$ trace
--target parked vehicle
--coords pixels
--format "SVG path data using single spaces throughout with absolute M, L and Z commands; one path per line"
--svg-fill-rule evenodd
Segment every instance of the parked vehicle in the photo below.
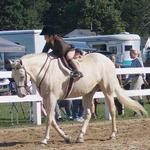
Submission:
M 4 38 L 13 42 L 19 44 L 23 46 L 25 46 L 25 51 L 24 53 L 20 52 L 22 53 L 16 52 L 18 53 L 14 52 L 8 52 L 0 51 L 0 58 L 2 55 L 2 61 L 4 62 L 8 59 L 14 59 L 19 58 L 26 54 L 35 53 L 40 53 L 42 50 L 45 44 L 44 36 L 41 36 L 40 34 L 41 30 L 13 30 L 15 31 L 11 30 L 13 31 L 0 31 L 0 37 Z
M 10 81 L 7 79 L 0 79 L 0 96 L 5 95 L 11 95 L 10 86 Z
M 65 38 L 66 41 L 86 42 L 87 45 L 91 48 L 92 48 L 96 49 L 100 51 L 104 51 L 116 54 L 116 58 L 118 63 L 120 63 L 124 65 L 130 65 L 131 61 L 129 53 L 130 49 L 133 48 L 139 50 L 140 50 L 140 36 L 136 34 L 132 34 L 125 32 L 124 33 L 111 35 L 105 35 L 89 36 L 81 37 Z

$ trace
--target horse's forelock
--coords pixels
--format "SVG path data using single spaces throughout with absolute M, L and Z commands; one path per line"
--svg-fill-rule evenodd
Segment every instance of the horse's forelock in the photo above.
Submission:
M 18 60 L 13 61 L 11 64 L 12 69 L 16 69 L 17 68 L 18 69 L 22 67 L 22 62 L 19 58 Z

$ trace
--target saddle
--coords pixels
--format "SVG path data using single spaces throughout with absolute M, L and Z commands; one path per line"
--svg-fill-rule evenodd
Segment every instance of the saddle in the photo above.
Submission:
M 64 66 L 70 70 L 71 72 L 72 70 L 72 68 L 68 61 L 67 61 L 65 57 L 62 57 L 60 58 Z M 82 51 L 75 49 L 75 55 L 73 59 L 80 59 L 84 54 L 83 55 Z
M 58 58 L 59 65 L 60 69 L 64 72 L 65 71 L 68 75 L 69 73 L 70 77 L 68 81 L 65 95 L 63 98 L 63 99 L 67 98 L 70 94 L 72 90 L 74 83 L 74 81 L 79 80 L 79 78 L 73 75 L 75 74 L 71 73 L 73 72 L 72 68 L 68 62 L 67 61 L 65 57 L 60 57 L 62 58 Z M 80 58 L 84 55 L 82 55 L 77 52 L 74 57 L 74 59 Z

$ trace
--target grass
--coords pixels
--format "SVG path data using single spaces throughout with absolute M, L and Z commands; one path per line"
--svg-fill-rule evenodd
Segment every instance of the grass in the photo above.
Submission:
M 117 119 L 121 120 L 122 119 L 128 119 L 137 118 L 135 117 L 134 117 L 133 113 L 134 115 L 134 111 L 130 109 L 126 108 L 125 109 L 124 111 L 125 111 L 124 115 L 119 115 L 117 114 Z M 105 116 L 104 111 L 104 104 L 99 104 L 98 107 L 98 115 L 97 120 L 104 120 L 104 114 Z M 144 103 L 144 107 L 147 111 L 148 113 L 148 117 L 150 117 L 150 103 L 148 103 L 145 99 Z M 117 113 L 117 111 L 115 112 Z
M 7 127 L 15 125 L 21 125 L 30 124 L 33 122 L 30 119 L 30 115 L 29 115 L 31 110 L 31 106 L 30 104 L 32 103 L 11 103 L 9 104 L 0 104 L 0 127 Z
M 29 114 L 30 114 L 31 109 L 31 103 L 15 103 L 15 105 L 13 104 L 0 104 L 0 127 L 12 127 L 13 124 L 13 127 L 24 126 L 32 126 L 32 121 Z M 98 115 L 96 120 L 92 119 L 91 121 L 104 121 L 105 117 L 104 118 L 105 114 L 104 109 L 104 104 L 100 103 L 102 104 L 98 104 L 98 110 L 97 108 L 98 113 L 97 113 Z M 117 115 L 117 119 L 122 120 L 135 118 L 137 118 L 133 116 L 133 112 L 134 113 L 132 110 L 125 108 L 125 114 L 123 115 Z M 145 100 L 144 106 L 148 113 L 148 117 L 150 117 L 150 103 L 149 103 Z M 65 123 L 69 123 L 71 122 L 64 119 L 62 122 Z M 46 120 L 43 116 L 42 120 L 44 121 L 41 122 L 45 123 L 46 122 L 45 119 Z M 13 113 L 13 121 L 12 123 L 11 116 Z M 17 110 L 18 112 L 18 123 L 17 120 Z

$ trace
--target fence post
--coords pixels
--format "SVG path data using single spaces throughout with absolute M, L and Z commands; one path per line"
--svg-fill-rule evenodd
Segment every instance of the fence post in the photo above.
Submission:
M 41 102 L 39 101 L 37 102 L 33 102 L 32 111 L 33 109 L 33 122 L 37 125 L 41 125 Z M 34 83 L 32 83 L 32 90 L 33 94 L 34 94 L 38 95 L 36 96 L 39 97 L 39 95 L 36 89 L 36 87 Z
M 106 101 L 104 99 L 105 105 L 105 119 L 107 120 L 111 120 L 111 117 L 109 111 L 108 105 Z
M 37 125 L 41 125 L 41 102 L 33 102 L 33 122 Z

